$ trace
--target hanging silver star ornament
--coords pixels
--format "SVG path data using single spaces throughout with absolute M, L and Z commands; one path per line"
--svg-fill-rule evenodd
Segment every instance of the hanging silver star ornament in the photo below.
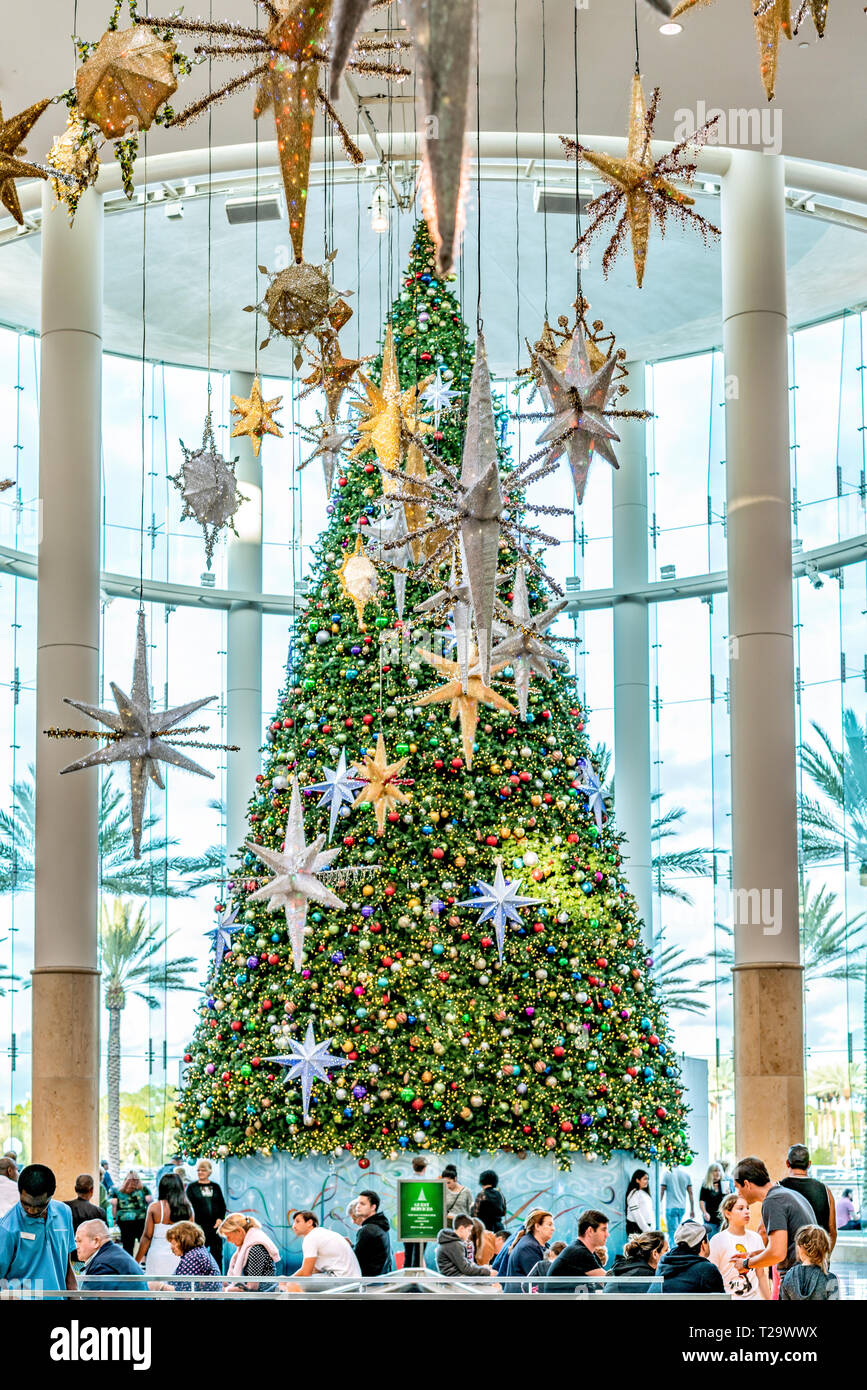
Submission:
M 171 481 L 181 494 L 184 502 L 181 520 L 192 517 L 200 524 L 204 532 L 207 568 L 211 568 L 213 552 L 219 532 L 228 527 L 235 533 L 234 518 L 242 502 L 248 500 L 238 490 L 234 470 L 237 459 L 228 462 L 217 452 L 212 421 L 212 414 L 209 409 L 206 417 L 201 446 L 194 450 L 188 450 L 181 439 L 180 443 L 185 459 L 176 475 L 171 476 Z
M 483 334 L 479 331 L 469 397 L 460 481 L 463 494 L 460 525 L 460 539 L 462 564 L 471 596 L 481 679 L 488 686 L 491 676 L 491 657 L 501 522 L 505 501 L 499 473 L 498 436 Z
M 404 618 L 407 572 L 412 557 L 404 506 L 402 502 L 396 502 L 390 517 L 384 516 L 365 529 L 365 537 L 372 559 L 376 562 L 386 564 L 393 574 L 396 608 L 400 621 Z
M 498 860 L 493 885 L 480 880 L 476 885 L 476 897 L 456 904 L 460 907 L 484 908 L 476 925 L 492 922 L 494 926 L 500 962 L 503 957 L 503 949 L 506 923 L 512 922 L 521 926 L 522 922 L 518 909 L 525 906 L 537 904 L 543 900 L 520 896 L 518 891 L 521 886 L 519 879 L 506 880 L 503 874 L 502 861 Z
M 332 491 L 334 472 L 344 444 L 351 437 L 350 433 L 339 430 L 334 422 L 330 420 L 322 423 L 321 432 L 317 434 L 302 427 L 311 440 L 317 439 L 317 446 L 310 455 L 297 466 L 299 472 L 316 458 L 321 458 L 326 492 L 328 498 Z
M 240 924 L 236 922 L 239 914 L 239 907 L 235 904 L 229 911 L 225 912 L 219 917 L 217 925 L 203 934 L 211 938 L 214 949 L 214 959 L 213 972 L 215 976 L 218 971 L 224 956 L 232 947 L 232 937 L 240 928 Z
M 214 700 L 216 696 L 205 697 L 159 712 L 153 709 L 147 659 L 145 616 L 143 610 L 139 610 L 131 696 L 112 682 L 111 688 L 118 713 L 65 697 L 64 702 L 103 724 L 112 731 L 105 746 L 60 770 L 62 774 L 100 765 L 128 762 L 130 770 L 132 834 L 134 858 L 139 860 L 145 801 L 149 779 L 162 790 L 164 785 L 159 763 L 166 763 L 212 779 L 214 774 L 199 765 L 162 737 L 192 713 Z M 82 737 L 81 732 L 48 730 L 49 736 Z
M 355 799 L 355 794 L 366 784 L 362 781 L 351 777 L 347 770 L 345 750 L 342 750 L 336 769 L 323 768 L 325 782 L 307 785 L 303 790 L 308 793 L 321 793 L 321 800 L 317 803 L 319 807 L 330 806 L 329 842 L 333 836 L 337 821 L 344 804 L 352 805 Z
M 303 815 L 297 778 L 293 775 L 289 813 L 282 851 L 275 851 L 261 845 L 245 841 L 245 846 L 276 874 L 247 897 L 249 902 L 267 901 L 270 912 L 284 908 L 292 948 L 295 971 L 301 971 L 308 902 L 312 900 L 328 908 L 345 909 L 347 905 L 315 876 L 329 867 L 340 852 L 339 848 L 323 851 L 326 837 L 322 833 L 308 846 L 305 841 Z
M 509 663 L 513 666 L 516 691 L 521 719 L 526 722 L 531 674 L 536 674 L 546 681 L 552 678 L 550 663 L 568 664 L 568 659 L 542 640 L 542 636 L 569 604 L 567 600 L 561 600 L 547 608 L 535 617 L 531 617 L 525 572 L 522 566 L 518 566 L 515 574 L 511 615 L 516 630 L 497 644 L 492 653 L 492 663 Z
M 588 759 L 582 758 L 577 761 L 581 772 L 581 780 L 576 782 L 576 787 L 587 795 L 587 809 L 593 813 L 598 829 L 601 829 L 607 813 L 604 793 L 600 780 Z
M 451 270 L 458 242 L 464 168 L 464 146 L 468 109 L 470 72 L 474 43 L 475 0 L 406 0 L 414 42 L 423 111 L 423 181 L 428 193 L 422 204 L 437 247 L 438 267 L 441 277 Z
M 616 364 L 615 357 L 608 358 L 595 374 L 591 368 L 582 330 L 579 326 L 575 331 L 566 367 L 562 373 L 541 355 L 538 360 L 543 391 L 553 415 L 551 422 L 539 437 L 537 443 L 553 442 L 547 460 L 552 463 L 565 452 L 569 460 L 578 504 L 583 501 L 590 465 L 594 454 L 598 454 L 618 470 L 619 464 L 609 440 L 619 441 L 619 437 L 606 418 L 608 401 L 612 393 L 612 377 Z
M 349 1065 L 349 1059 L 328 1052 L 332 1039 L 316 1044 L 312 1020 L 308 1025 L 303 1043 L 294 1039 L 289 1044 L 290 1050 L 288 1054 L 269 1057 L 264 1060 L 288 1068 L 285 1084 L 298 1079 L 301 1081 L 303 1113 L 305 1121 L 309 1118 L 309 1107 L 313 1082 L 317 1079 L 329 1085 L 328 1068 L 343 1067 Z
M 435 430 L 439 430 L 439 422 L 441 413 L 450 409 L 452 399 L 459 395 L 458 391 L 448 388 L 443 379 L 441 370 L 439 367 L 434 378 L 421 394 L 421 399 L 433 414 L 433 421 Z

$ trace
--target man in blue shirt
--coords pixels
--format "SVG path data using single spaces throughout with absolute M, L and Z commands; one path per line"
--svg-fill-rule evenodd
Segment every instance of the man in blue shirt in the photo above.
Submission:
M 92 1219 L 81 1223 L 75 1234 L 75 1242 L 79 1260 L 86 1264 L 81 1273 L 81 1291 L 91 1289 L 98 1293 L 109 1291 L 134 1291 L 147 1292 L 148 1286 L 142 1275 L 141 1266 L 120 1246 L 112 1243 L 107 1225 L 102 1220 Z M 137 1276 L 134 1282 L 127 1276 Z
M 25 1166 L 18 1178 L 19 1202 L 0 1221 L 0 1278 L 10 1281 L 18 1281 L 33 1292 L 78 1288 L 71 1261 L 75 1251 L 71 1213 L 66 1205 L 52 1199 L 56 1188 L 55 1174 L 43 1164 Z

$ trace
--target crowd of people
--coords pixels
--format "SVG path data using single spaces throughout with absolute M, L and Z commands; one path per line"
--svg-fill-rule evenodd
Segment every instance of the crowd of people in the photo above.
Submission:
M 482 1171 L 475 1198 L 452 1163 L 442 1169 L 446 1222 L 432 1250 L 436 1274 L 447 1279 L 484 1279 L 489 1291 L 536 1293 L 710 1293 L 742 1300 L 823 1300 L 839 1298 L 839 1284 L 828 1268 L 839 1230 L 860 1229 L 850 1189 L 836 1200 L 828 1187 L 810 1175 L 810 1156 L 804 1144 L 789 1148 L 785 1176 L 775 1182 L 761 1158 L 745 1157 L 729 1173 L 725 1163 L 711 1163 L 699 1190 L 697 1205 L 688 1169 L 675 1167 L 663 1173 L 659 1192 L 665 1220 L 657 1225 L 649 1171 L 636 1168 L 623 1196 L 627 1243 L 612 1261 L 609 1257 L 609 1215 L 591 1208 L 580 1214 L 573 1240 L 555 1239 L 555 1215 L 536 1207 L 515 1230 L 508 1229 L 508 1207 L 495 1170 Z M 209 1160 L 200 1160 L 192 1183 L 178 1155 L 156 1172 L 156 1198 L 133 1170 L 116 1186 L 103 1159 L 97 1183 L 89 1173 L 77 1177 L 74 1199 L 55 1201 L 55 1174 L 41 1163 L 18 1169 L 16 1154 L 0 1158 L 0 1280 L 46 1290 L 141 1291 L 274 1290 L 289 1295 L 315 1276 L 354 1280 L 391 1274 L 400 1263 L 379 1193 L 369 1188 L 358 1193 L 347 1209 L 355 1239 L 321 1225 L 314 1211 L 289 1211 L 288 1220 L 301 1245 L 301 1264 L 286 1283 L 276 1281 L 282 1255 L 272 1238 L 249 1212 L 230 1212 Z M 428 1274 L 424 1245 L 405 1245 L 403 1270 Z M 413 1175 L 424 1178 L 430 1160 L 422 1154 L 412 1160 Z M 760 1222 L 750 1227 L 751 1206 L 760 1206 Z

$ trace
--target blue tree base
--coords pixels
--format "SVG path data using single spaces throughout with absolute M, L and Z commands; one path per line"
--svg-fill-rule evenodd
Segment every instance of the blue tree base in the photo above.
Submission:
M 301 1245 L 286 1214 L 298 1210 L 314 1210 L 322 1224 L 355 1239 L 357 1231 L 348 1214 L 348 1205 L 361 1190 L 371 1189 L 381 1194 L 383 1210 L 394 1227 L 396 1220 L 397 1178 L 413 1176 L 409 1154 L 393 1161 L 374 1155 L 366 1170 L 352 1156 L 312 1155 L 299 1160 L 282 1151 L 273 1155 L 226 1159 L 224 1166 L 224 1189 L 229 1210 L 252 1213 L 273 1237 L 282 1252 L 284 1273 L 295 1269 L 301 1264 Z M 479 1174 L 488 1167 L 496 1170 L 508 1210 L 508 1228 L 513 1232 L 535 1207 L 551 1211 L 555 1219 L 555 1238 L 571 1242 L 576 1236 L 578 1215 L 589 1207 L 608 1214 L 610 1223 L 609 1256 L 621 1250 L 625 1241 L 624 1203 L 626 1187 L 633 1171 L 641 1166 L 651 1173 L 651 1194 L 656 1200 L 658 1179 L 654 1165 L 641 1163 L 628 1153 L 617 1151 L 605 1162 L 572 1155 L 572 1172 L 560 1172 L 553 1159 L 499 1152 L 470 1159 L 459 1150 L 446 1156 L 429 1155 L 428 1176 L 439 1176 L 445 1163 L 455 1163 L 460 1181 L 476 1196 Z M 392 1251 L 402 1249 L 393 1233 Z

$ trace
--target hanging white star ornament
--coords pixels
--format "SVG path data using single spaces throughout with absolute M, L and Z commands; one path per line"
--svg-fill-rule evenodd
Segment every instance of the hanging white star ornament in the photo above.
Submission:
M 323 851 L 326 837 L 322 833 L 308 846 L 305 841 L 303 816 L 297 778 L 293 775 L 289 814 L 282 851 L 276 851 L 247 841 L 244 845 L 276 874 L 247 897 L 249 902 L 267 901 L 270 912 L 284 908 L 296 973 L 301 971 L 308 902 L 313 900 L 328 908 L 345 909 L 347 905 L 315 876 L 329 867 L 340 852 L 339 848 Z
M 365 536 L 372 558 L 386 564 L 393 572 L 396 608 L 399 619 L 404 618 L 407 571 L 412 556 L 403 502 L 396 502 L 390 518 L 384 516 L 365 529 Z
M 490 380 L 483 335 L 479 331 L 469 399 L 460 480 L 461 491 L 460 528 L 461 558 L 472 602 L 481 679 L 488 686 L 491 678 L 491 655 L 501 522 L 505 502 L 500 479 L 497 434 Z
M 600 781 L 588 759 L 582 758 L 577 761 L 582 774 L 582 780 L 577 783 L 577 788 L 585 793 L 588 799 L 587 809 L 593 812 L 598 830 L 602 828 L 604 819 L 607 814 L 603 789 Z
M 218 971 L 224 956 L 232 948 L 232 937 L 240 928 L 237 919 L 239 912 L 239 907 L 235 904 L 229 911 L 221 915 L 216 926 L 206 931 L 204 935 L 211 938 L 214 949 L 214 976 Z
M 355 799 L 355 793 L 366 784 L 362 781 L 351 777 L 347 770 L 345 750 L 342 750 L 336 769 L 323 768 L 325 782 L 306 786 L 304 790 L 310 793 L 322 793 L 318 806 L 330 805 L 330 821 L 328 840 L 332 838 L 341 809 L 345 803 L 351 805 Z
M 616 364 L 615 355 L 610 356 L 595 374 L 592 370 L 582 330 L 579 325 L 574 332 L 568 360 L 562 374 L 542 355 L 537 359 L 542 379 L 542 388 L 554 417 L 538 439 L 538 444 L 554 441 L 547 458 L 553 462 L 565 452 L 568 456 L 578 503 L 583 501 L 590 466 L 594 454 L 598 454 L 616 469 L 620 466 L 609 441 L 619 442 L 619 437 L 604 416 L 612 391 L 612 377 Z
M 301 1082 L 303 1113 L 304 1119 L 308 1120 L 311 1092 L 314 1079 L 330 1084 L 328 1068 L 343 1067 L 349 1065 L 349 1059 L 328 1052 L 332 1038 L 316 1044 L 312 1022 L 308 1022 L 304 1042 L 293 1040 L 289 1045 L 290 1051 L 287 1055 L 269 1057 L 264 1060 L 289 1068 L 284 1084 L 300 1078 Z
M 172 482 L 182 495 L 184 502 L 181 520 L 192 517 L 200 524 L 204 532 L 207 568 L 211 568 L 214 546 L 221 530 L 228 528 L 235 532 L 234 517 L 243 501 L 248 500 L 238 490 L 234 470 L 237 458 L 228 463 L 216 450 L 211 411 L 206 416 L 201 447 L 192 451 L 179 441 L 185 457 L 179 472 L 171 477 Z
M 421 394 L 421 399 L 433 413 L 434 426 L 438 431 L 440 414 L 450 409 L 452 399 L 459 395 L 458 391 L 448 388 L 443 379 L 441 370 L 439 367 L 434 378 Z
M 148 667 L 144 611 L 140 610 L 138 616 L 136 647 L 131 696 L 112 682 L 111 687 L 118 713 L 65 697 L 64 702 L 108 727 L 116 735 L 104 746 L 60 770 L 62 774 L 96 766 L 127 761 L 130 769 L 131 813 L 134 859 L 140 859 L 144 808 L 149 778 L 162 790 L 165 785 L 158 764 L 167 763 L 212 779 L 214 774 L 199 765 L 178 748 L 164 741 L 162 737 L 191 714 L 216 698 L 209 696 L 159 712 L 153 709 Z
M 520 879 L 506 880 L 503 874 L 502 862 L 498 860 L 493 885 L 480 880 L 476 884 L 477 894 L 475 898 L 458 903 L 459 907 L 482 907 L 483 911 L 477 922 L 478 926 L 490 921 L 494 925 L 499 956 L 502 962 L 505 930 L 507 922 L 522 923 L 518 909 L 525 906 L 536 904 L 543 900 L 520 896 L 517 890 L 521 887 Z
M 492 653 L 492 663 L 512 663 L 521 720 L 526 721 L 531 674 L 536 674 L 546 681 L 552 678 L 550 663 L 568 664 L 568 659 L 541 640 L 542 636 L 567 606 L 568 600 L 561 600 L 547 608 L 535 617 L 531 617 L 526 579 L 523 566 L 517 566 L 513 587 L 513 600 L 511 612 L 517 630 L 497 644 Z
M 330 428 L 325 424 L 316 449 L 299 465 L 299 472 L 317 457 L 321 459 L 326 492 L 329 498 L 332 490 L 334 471 L 344 444 L 352 435 L 348 432 L 342 432 L 332 424 Z

